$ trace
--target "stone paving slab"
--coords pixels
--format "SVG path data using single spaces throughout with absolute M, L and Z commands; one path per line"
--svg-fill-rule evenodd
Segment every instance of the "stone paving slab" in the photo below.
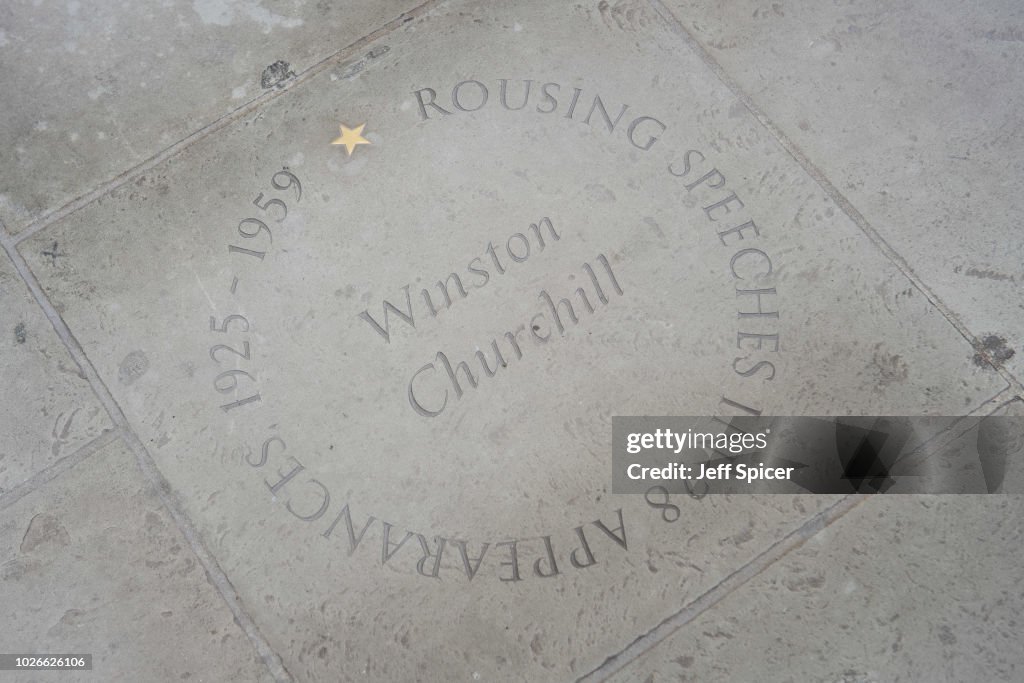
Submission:
M 271 681 L 265 668 L 201 566 L 122 441 L 116 442 L 0 512 L 0 598 L 4 605 L 4 652 L 93 654 L 92 672 L 3 672 L 4 681 Z
M 663 0 L 684 27 L 771 119 L 835 185 L 935 293 L 982 341 L 987 352 L 1021 377 L 1024 372 L 1024 238 L 1018 221 L 1024 207 L 1024 6 L 1011 0 L 964 4 L 952 0 L 893 3 L 865 0 L 847 3 Z
M 0 217 L 15 234 L 32 221 L 64 205 L 250 101 L 419 5 L 415 0 L 362 0 L 334 3 L 323 1 L 198 0 L 155 3 L 83 3 L 76 0 L 13 0 L 0 6 L 0 87 L 6 95 L 0 106 L 0 189 Z M 355 54 L 348 66 L 354 73 L 373 58 Z
M 508 6 L 444 5 L 386 37 L 389 50 L 351 79 L 330 69 L 18 245 L 25 258 L 145 444 L 261 630 L 295 679 L 438 680 L 483 679 L 566 680 L 584 674 L 835 500 L 804 496 L 674 498 L 608 495 L 610 417 L 623 414 L 839 413 L 953 413 L 971 411 L 1007 386 L 989 367 L 972 363 L 973 349 L 879 252 L 670 30 L 641 5 L 620 21 L 603 10 L 530 2 Z M 364 128 L 367 141 L 350 155 L 333 145 L 341 124 Z M 54 261 L 42 253 L 55 240 L 67 255 Z
M 62 459 L 70 456 L 113 425 L 36 302 L 4 253 L 0 261 L 0 386 L 4 387 L 0 408 L 0 488 L 0 497 Z
M 809 541 L 610 679 L 618 682 L 668 683 L 727 681 L 878 683 L 886 681 L 1019 681 L 1024 675 L 1024 659 L 1019 646 L 1019 619 L 1024 600 L 1020 569 L 1024 556 L 1024 497 L 1007 495 L 986 496 L 884 496 L 867 501 Z

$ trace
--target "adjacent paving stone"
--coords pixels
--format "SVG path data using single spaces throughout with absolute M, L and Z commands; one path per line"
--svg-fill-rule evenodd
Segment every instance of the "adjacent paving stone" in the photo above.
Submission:
M 414 0 L 358 0 L 354 2 L 247 0 L 183 0 L 161 3 L 83 3 L 76 0 L 11 0 L 0 9 L 0 88 L 5 94 L 0 109 L 0 148 L 6 152 L 0 170 L 0 217 L 12 232 L 100 185 L 389 22 L 419 4 Z M 374 57 L 357 54 L 348 66 L 353 74 Z
M 453 3 L 387 37 L 389 50 L 352 78 L 328 71 L 18 246 L 166 475 L 270 643 L 297 679 L 564 680 L 583 674 L 835 499 L 808 496 L 616 497 L 608 495 L 612 414 L 730 414 L 748 407 L 771 413 L 955 413 L 971 409 L 1006 387 L 995 373 L 970 361 L 974 351 L 863 236 L 702 64 L 643 5 L 618 20 L 599 9 L 531 1 L 485 8 Z M 341 124 L 362 129 L 370 145 L 332 146 Z M 53 266 L 41 252 L 56 239 L 68 255 Z
M 11 653 L 93 654 L 92 672 L 3 674 L 9 680 L 154 681 L 272 681 L 250 644 L 175 525 L 140 472 L 134 458 L 122 442 L 117 442 L 0 512 L 0 598 L 4 606 L 4 650 Z
M 764 2 L 757 0 L 723 3 L 696 0 L 664 0 L 690 33 L 827 176 L 936 293 L 982 339 L 988 353 L 1024 377 L 1024 243 L 1019 218 L 1024 212 L 1024 6 L 1011 0 L 964 4 L 955 0 L 918 0 L 896 4 L 875 0 L 847 2 Z
M 6 255 L 0 252 L 0 386 L 4 387 L 0 401 L 0 496 L 61 459 L 71 455 L 111 426 L 108 416 L 96 399 L 89 386 Z
M 989 496 L 882 496 L 863 504 L 634 662 L 611 680 L 653 683 L 723 681 L 878 683 L 885 681 L 1020 681 L 1024 676 L 1024 657 L 1019 646 L 1020 616 L 1024 603 L 1021 570 L 1024 554 L 1024 497 L 993 494 Z

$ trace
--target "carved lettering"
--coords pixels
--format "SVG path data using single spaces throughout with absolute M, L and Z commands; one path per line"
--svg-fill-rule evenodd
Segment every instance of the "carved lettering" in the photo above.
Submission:
M 491 543 L 483 543 L 479 556 L 475 558 L 471 558 L 467 550 L 467 541 L 453 540 L 452 543 L 458 548 L 463 564 L 466 575 L 470 581 L 475 577 L 477 573 Z
M 562 86 L 556 82 L 545 82 L 537 89 L 533 88 L 534 79 L 520 79 L 518 83 L 509 78 L 498 78 L 496 81 L 499 93 L 497 106 L 506 111 L 531 111 L 541 114 L 552 114 L 558 112 L 561 106 L 559 98 Z M 456 83 L 451 91 L 450 104 L 443 106 L 437 102 L 437 91 L 433 88 L 420 88 L 413 91 L 418 107 L 419 120 L 425 121 L 431 118 L 430 112 L 444 116 L 459 112 L 475 113 L 488 105 L 490 91 L 488 85 L 482 81 L 470 79 Z M 561 118 L 574 121 L 577 106 L 586 107 L 585 102 L 590 101 L 585 115 L 580 123 L 594 128 L 599 120 L 610 135 L 616 133 L 630 108 L 630 104 L 621 104 L 613 117 L 606 104 L 607 100 L 599 94 L 586 94 L 581 87 L 574 87 Z M 631 146 L 642 151 L 650 150 L 666 131 L 667 125 L 654 116 L 642 115 L 633 118 L 625 129 L 625 138 Z M 531 110 L 531 98 L 538 100 Z M 689 153 L 683 162 L 689 165 Z
M 344 519 L 347 536 L 349 542 L 348 555 L 351 556 L 355 551 L 365 535 L 367 531 L 376 519 L 374 516 L 369 516 L 366 521 L 360 532 L 356 536 L 350 512 L 349 505 L 346 503 L 339 514 L 331 524 L 321 535 L 325 538 L 329 539 L 339 521 Z
M 382 522 L 383 526 L 381 562 L 382 566 L 388 562 L 414 534 L 408 530 L 401 541 L 396 544 L 390 541 L 390 533 L 393 525 L 387 522 Z
M 546 555 L 536 560 L 534 564 L 534 574 L 539 577 L 544 578 L 550 578 L 560 573 L 558 568 L 553 549 L 550 534 L 543 537 Z
M 310 522 L 317 520 L 326 512 L 330 504 L 330 494 L 326 487 L 316 479 L 311 479 L 310 483 L 319 489 L 321 497 L 321 504 L 311 515 L 302 515 L 298 513 L 292 508 L 290 500 L 286 502 L 285 506 L 287 510 L 299 519 L 303 521 Z
M 416 534 L 422 550 L 423 555 L 417 563 L 416 568 L 418 573 L 422 575 L 437 578 L 439 574 L 440 565 L 443 552 L 446 543 L 446 539 L 442 537 L 435 537 L 436 551 L 432 553 L 425 537 L 420 534 Z M 433 558 L 433 562 L 428 569 L 427 561 Z
M 472 257 L 466 266 L 467 280 L 470 284 L 468 289 L 459 271 L 451 271 L 446 278 L 437 280 L 435 286 L 441 301 L 437 303 L 427 288 L 420 289 L 420 297 L 430 318 L 436 318 L 441 310 L 449 310 L 458 302 L 466 299 L 471 292 L 485 287 L 491 281 L 491 272 L 485 264 L 488 256 L 497 275 L 506 275 L 507 269 L 493 243 L 489 241 L 483 255 Z M 529 233 L 515 232 L 506 241 L 504 248 L 505 255 L 514 263 L 519 264 L 526 262 L 532 254 L 543 252 L 547 245 L 542 228 L 546 227 L 548 236 L 557 243 L 561 238 L 549 217 L 543 217 L 536 223 L 531 223 Z M 389 345 L 394 332 L 391 328 L 391 317 L 395 316 L 415 330 L 417 326 L 416 316 L 410 291 L 410 283 L 402 287 L 405 300 L 404 310 L 387 299 L 382 300 L 383 324 L 366 309 L 357 315 Z M 532 235 L 536 244 L 535 251 L 528 235 Z
M 499 79 L 500 87 L 500 100 L 503 107 L 508 110 L 515 111 L 523 109 L 526 107 L 529 100 L 532 80 L 525 80 L 525 91 L 523 97 L 522 104 L 516 107 L 513 107 L 508 104 L 507 97 L 507 87 L 510 79 Z
M 627 550 L 627 543 L 623 519 L 622 509 L 621 508 L 616 511 L 618 518 L 619 526 L 614 529 L 610 529 L 600 520 L 595 520 L 593 523 L 602 531 L 625 550 Z
M 509 547 L 510 557 L 509 561 L 500 563 L 504 567 L 510 567 L 512 572 L 510 576 L 506 577 L 499 577 L 502 582 L 517 582 L 521 580 L 518 559 L 517 541 L 509 541 L 507 542 L 500 542 L 495 544 L 496 547 L 500 547 L 505 546 Z
M 596 564 L 596 560 L 591 550 L 582 526 L 578 526 L 574 530 L 580 542 L 580 548 L 574 549 L 570 554 L 570 561 L 573 566 L 578 569 L 587 568 Z M 585 561 L 581 561 L 576 554 L 582 550 L 586 559 Z
M 476 111 L 483 107 L 487 102 L 489 93 L 487 87 L 481 82 L 474 80 L 466 80 L 455 85 L 452 91 L 452 101 L 456 108 L 464 112 L 469 112 Z M 463 87 L 468 84 L 472 84 L 476 86 L 478 90 L 478 95 L 480 99 L 479 104 L 473 108 L 469 108 L 463 105 L 460 100 L 460 94 Z
M 293 458 L 291 458 L 297 465 L 286 475 L 278 471 L 278 476 L 282 478 L 275 484 L 271 485 L 269 481 L 265 480 L 265 484 L 274 496 L 276 496 L 277 492 L 282 488 L 296 476 L 306 468 Z
M 407 386 L 407 397 L 414 411 L 421 416 L 431 418 L 441 414 L 447 405 L 448 389 L 442 391 L 421 389 L 425 382 L 420 376 L 437 372 L 437 364 L 443 368 L 457 400 L 461 400 L 468 389 L 477 389 L 482 378 L 494 378 L 499 368 L 506 368 L 511 354 L 507 357 L 503 352 L 498 340 L 507 341 L 517 360 L 521 360 L 525 354 L 517 339 L 517 333 L 525 330 L 526 326 L 520 325 L 513 331 L 506 332 L 503 338 L 492 339 L 489 343 L 494 355 L 493 365 L 485 352 L 478 346 L 475 352 L 481 374 L 475 374 L 467 361 L 453 362 L 443 350 L 436 353 L 435 362 L 421 366 L 411 377 Z M 605 306 L 610 304 L 604 286 L 622 297 L 623 291 L 608 260 L 602 253 L 597 257 L 603 269 L 606 280 L 603 287 L 593 267 L 588 263 L 584 263 L 582 268 L 589 278 L 597 295 L 596 301 Z M 563 297 L 557 304 L 546 290 L 542 290 L 538 298 L 545 303 L 561 335 L 566 335 L 566 323 L 562 320 L 569 320 L 575 326 L 580 320 L 571 302 Z M 546 320 L 544 312 L 539 312 L 531 318 L 529 326 L 532 337 L 536 343 L 546 343 L 551 337 L 551 332 L 542 333 L 538 320 Z M 581 286 L 574 291 L 581 304 L 580 310 L 592 314 L 597 310 L 585 288 Z
M 422 120 L 427 120 L 428 116 L 426 111 L 426 107 L 431 107 L 443 115 L 449 115 L 453 113 L 444 109 L 435 103 L 436 93 L 432 88 L 424 88 L 414 92 L 418 102 Z M 424 101 L 423 93 L 429 93 L 429 101 Z
M 383 300 L 383 308 L 385 325 L 382 326 L 370 315 L 368 310 L 365 310 L 357 316 L 369 323 L 374 330 L 384 338 L 386 343 L 390 343 L 390 331 L 389 310 L 392 311 L 413 328 L 415 324 L 412 310 L 411 299 L 409 291 L 409 285 L 405 285 L 403 289 L 405 293 L 406 305 L 406 312 L 403 313 L 388 300 Z

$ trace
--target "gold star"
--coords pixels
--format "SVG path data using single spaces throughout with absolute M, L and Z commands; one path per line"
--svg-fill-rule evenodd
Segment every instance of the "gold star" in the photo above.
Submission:
M 368 140 L 361 136 L 365 123 L 351 129 L 342 124 L 340 126 L 341 136 L 332 141 L 332 145 L 344 145 L 349 156 L 352 154 L 356 146 L 364 144 L 373 144 Z

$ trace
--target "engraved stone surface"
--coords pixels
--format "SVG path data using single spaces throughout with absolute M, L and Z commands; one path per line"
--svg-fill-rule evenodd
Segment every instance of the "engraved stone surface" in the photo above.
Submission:
M 4 606 L 4 649 L 10 653 L 93 654 L 92 672 L 4 672 L 5 680 L 158 681 L 202 680 L 271 681 L 263 664 L 198 564 L 186 541 L 143 476 L 133 456 L 119 440 L 0 512 L 0 598 Z
M 271 646 L 298 680 L 366 677 L 370 680 L 570 679 L 581 676 L 835 500 L 824 496 L 706 497 L 610 496 L 610 417 L 616 414 L 958 413 L 972 410 L 1007 386 L 990 368 L 972 363 L 973 350 L 694 55 L 649 9 L 613 16 L 599 9 L 531 1 L 479 11 L 457 3 L 442 6 L 388 35 L 388 50 L 351 79 L 327 70 L 17 245 L 165 476 Z M 340 125 L 364 127 L 369 146 L 331 146 Z M 43 252 L 56 240 L 69 255 L 54 261 Z
M 835 83 L 842 105 L 807 102 L 810 123 L 794 119 L 800 100 L 770 111 L 780 126 L 759 120 L 654 2 L 364 2 L 201 1 L 93 9 L 37 0 L 0 8 L 0 84 L 19 95 L 1 123 L 0 242 L 23 260 L 71 334 L 63 340 L 96 369 L 91 391 L 7 258 L 0 265 L 1 379 L 15 388 L 0 401 L 0 487 L 16 486 L 76 451 L 80 458 L 54 481 L 34 480 L 0 502 L 0 595 L 14 608 L 4 626 L 25 636 L 19 648 L 92 651 L 102 680 L 577 681 L 702 597 L 729 588 L 721 602 L 615 675 L 624 680 L 885 680 L 920 669 L 932 680 L 963 679 L 980 656 L 987 678 L 1009 680 L 1021 669 L 1007 638 L 1022 597 L 1010 584 L 1020 558 L 1019 504 L 1010 497 L 868 501 L 815 536 L 817 515 L 846 509 L 838 495 L 719 496 L 611 493 L 611 418 L 615 415 L 825 415 L 1020 413 L 1019 387 L 984 359 L 1015 363 L 1005 266 L 1017 244 L 992 255 L 1014 203 L 991 177 L 1014 163 L 983 144 L 971 157 L 984 173 L 957 186 L 952 165 L 928 174 L 949 146 L 922 135 L 901 148 L 908 124 L 860 120 Z M 945 295 L 958 281 L 935 277 L 942 298 L 983 339 L 978 349 L 906 273 L 905 257 L 928 284 L 948 250 L 991 278 L 962 274 L 986 288 Z M 736 47 L 735 79 L 779 67 L 778 37 Z M 835 41 L 865 51 L 907 17 L 894 9 Z M 185 539 L 137 467 L 141 448 L 166 480 Z M 949 227 L 959 195 L 984 221 L 977 244 Z M 701 41 L 715 9 L 677 0 L 670 5 Z M 873 238 L 817 169 L 825 169 L 900 254 Z M 759 22 L 793 28 L 790 7 L 742 5 Z M 774 108 L 792 85 L 774 75 L 748 89 Z M 136 454 L 111 433 L 80 449 L 112 423 L 92 393 L 102 397 Z M 994 293 L 998 306 L 969 319 L 963 306 L 980 293 Z M 222 594 L 228 582 L 238 597 L 237 611 L 253 641 L 234 623 Z M 896 183 L 938 201 L 892 201 Z M 809 7 L 815 28 L 846 10 Z M 891 659 L 872 669 L 863 650 Z M 1010 127 L 1012 106 L 990 120 Z M 1005 481 L 1019 481 L 1022 469 L 1010 462 Z M 324 59 L 359 39 L 345 58 Z M 734 644 L 763 641 L 753 655 Z M 867 128 L 844 138 L 837 125 Z M 768 659 L 768 676 L 748 668 Z M 742 32 L 750 17 L 727 19 Z
M 415 0 L 363 0 L 344 2 L 265 2 L 261 0 L 198 0 L 155 3 L 83 3 L 76 0 L 11 0 L 0 9 L 0 90 L 8 94 L 0 104 L 0 142 L 4 163 L 0 165 L 0 218 L 13 233 L 200 129 L 243 106 L 417 6 Z M 346 78 L 374 60 L 366 51 L 357 51 L 337 75 Z
M 874 0 L 845 3 L 768 3 L 757 0 L 723 3 L 694 0 L 661 0 L 708 53 L 817 167 L 821 169 L 910 267 L 981 340 L 986 354 L 1021 376 L 1024 371 L 1024 309 L 1021 293 L 1024 282 L 1024 241 L 1019 218 L 1024 210 L 1024 14 L 1020 2 L 997 0 L 965 5 L 954 0 L 919 0 L 896 4 Z
M 0 402 L 0 495 L 22 484 L 33 476 L 74 453 L 111 426 L 109 418 L 93 394 L 77 366 L 57 337 L 53 328 L 4 253 L 0 266 L 0 384 L 3 388 L 3 398 Z
M 703 614 L 610 679 L 615 682 L 798 681 L 873 683 L 887 681 L 1020 681 L 1024 667 L 1019 641 L 1019 620 L 1024 601 L 1019 572 L 1024 556 L 1024 498 L 1001 496 L 884 496 L 868 500 Z

